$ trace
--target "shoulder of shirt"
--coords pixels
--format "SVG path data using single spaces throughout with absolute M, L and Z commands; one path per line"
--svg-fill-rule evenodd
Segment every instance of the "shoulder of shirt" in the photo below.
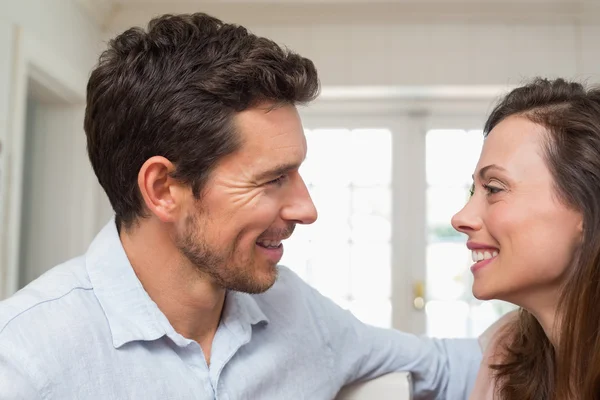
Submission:
M 311 286 L 306 283 L 297 273 L 293 271 L 289 268 L 282 265 L 278 265 L 278 276 L 277 280 L 273 286 L 268 292 L 282 292 L 289 291 L 293 287 L 297 290 L 306 290 L 308 291 L 313 290 Z
M 84 256 L 80 256 L 57 266 L 51 269 L 7 299 L 0 302 L 0 335 L 10 324 L 17 323 L 23 319 L 30 320 L 27 316 L 35 311 L 42 305 L 70 300 L 70 296 L 81 294 L 82 291 L 90 291 L 92 287 L 86 268 Z M 62 312 L 60 307 L 56 307 L 57 312 Z
M 278 264 L 278 276 L 273 286 L 266 291 L 252 296 L 258 303 L 261 308 L 270 308 L 276 304 L 280 307 L 305 307 L 307 303 L 313 298 L 312 293 L 313 289 L 299 276 L 293 271 L 287 267 Z
M 278 282 L 290 283 L 294 283 L 305 284 L 305 282 L 293 271 L 289 268 L 283 265 L 279 265 L 277 266 L 278 270 Z
M 324 296 L 295 272 L 287 267 L 278 265 L 279 274 L 276 283 L 268 290 L 262 294 L 255 295 L 259 306 L 268 317 L 275 316 L 286 320 L 285 324 L 294 328 L 295 332 L 303 332 L 302 334 L 313 338 L 315 345 L 321 345 L 330 350 L 335 347 L 332 343 L 332 328 L 342 328 L 351 326 L 355 318 L 347 311 L 343 310 L 330 299 Z M 336 343 L 342 343 L 339 339 Z
M 301 314 L 307 317 L 310 315 L 321 318 L 331 301 L 322 295 L 295 272 L 287 267 L 280 265 L 278 267 L 278 278 L 272 287 L 262 294 L 252 295 L 266 315 L 270 316 L 270 311 L 275 310 L 277 315 L 284 315 L 292 319 L 298 318 Z

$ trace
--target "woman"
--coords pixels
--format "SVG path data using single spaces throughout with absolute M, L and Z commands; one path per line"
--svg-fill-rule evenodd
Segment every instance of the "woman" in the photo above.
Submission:
M 521 307 L 519 313 L 502 319 L 483 336 L 484 358 L 471 399 L 493 399 L 575 399 L 584 400 L 600 398 L 600 89 L 586 89 L 580 84 L 566 81 L 538 79 L 509 93 L 492 112 L 484 128 L 486 139 L 476 168 L 470 201 L 452 220 L 454 228 L 468 235 L 467 245 L 473 252 L 474 295 L 480 299 L 498 299 L 511 302 Z

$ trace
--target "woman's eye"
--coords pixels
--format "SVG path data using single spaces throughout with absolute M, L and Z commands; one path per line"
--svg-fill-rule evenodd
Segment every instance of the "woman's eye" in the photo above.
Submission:
M 488 196 L 500 193 L 501 192 L 505 190 L 501 187 L 497 186 L 488 184 L 483 184 L 481 185 L 486 192 Z M 473 183 L 470 188 L 469 191 L 469 197 L 473 197 L 475 193 L 475 183 Z
M 487 184 L 483 185 L 483 186 L 486 191 L 487 191 L 488 195 L 491 195 L 499 193 L 504 190 L 503 189 L 498 187 Z

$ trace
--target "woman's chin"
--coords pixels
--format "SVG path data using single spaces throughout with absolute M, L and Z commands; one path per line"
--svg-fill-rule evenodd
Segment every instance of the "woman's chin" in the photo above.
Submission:
M 477 283 L 474 283 L 472 290 L 473 296 L 477 299 L 483 301 L 485 301 L 497 299 L 496 295 L 498 291 L 492 290 L 489 288 L 484 287 L 481 285 L 477 285 Z

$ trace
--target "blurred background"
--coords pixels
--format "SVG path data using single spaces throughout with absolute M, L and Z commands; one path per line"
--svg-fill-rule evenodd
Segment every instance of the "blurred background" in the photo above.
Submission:
M 444 337 L 474 337 L 512 306 L 499 302 L 479 302 L 471 296 L 470 252 L 465 247 L 466 238 L 451 230 L 450 217 L 463 206 L 483 140 L 481 130 L 488 112 L 500 95 L 534 76 L 574 78 L 592 83 L 600 81 L 600 0 L 212 0 L 0 0 L 0 299 L 5 298 L 59 262 L 84 252 L 96 233 L 111 217 L 111 209 L 88 163 L 82 126 L 87 78 L 107 40 L 131 26 L 145 26 L 150 18 L 159 14 L 202 11 L 246 27 L 312 59 L 319 70 L 323 88 L 321 98 L 301 110 L 310 152 L 302 171 L 321 216 L 313 226 L 299 227 L 288 243 L 282 262 L 326 295 L 367 323 Z

